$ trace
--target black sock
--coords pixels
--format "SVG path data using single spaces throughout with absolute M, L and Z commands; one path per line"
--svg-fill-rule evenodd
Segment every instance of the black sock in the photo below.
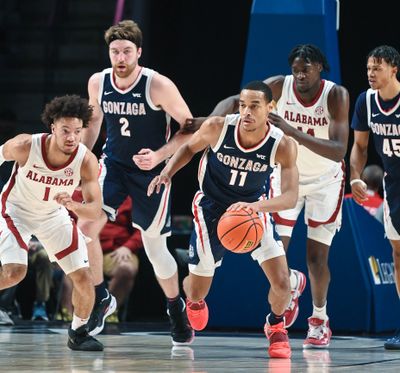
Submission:
M 268 319 L 270 325 L 274 325 L 278 324 L 282 322 L 284 318 L 284 315 L 278 315 L 274 314 L 271 310 L 271 314 L 270 312 Z
M 95 303 L 96 305 L 100 303 L 103 299 L 107 298 L 109 293 L 108 292 L 105 281 L 103 279 L 103 282 L 98 285 L 95 286 L 95 296 L 96 294 Z
M 170 310 L 178 309 L 181 310 L 182 308 L 182 303 L 180 295 L 176 296 L 178 297 L 170 298 L 166 298 L 167 300 L 167 308 Z

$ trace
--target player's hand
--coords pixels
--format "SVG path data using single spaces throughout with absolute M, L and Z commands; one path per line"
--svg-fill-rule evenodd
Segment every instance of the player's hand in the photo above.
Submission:
M 270 112 L 268 116 L 268 121 L 275 126 L 281 129 L 286 135 L 291 136 L 291 135 L 293 132 L 293 127 L 292 127 L 279 115 L 275 113 L 271 112 Z
M 56 194 L 53 199 L 58 203 L 63 206 L 67 208 L 69 210 L 74 211 L 75 207 L 76 207 L 76 203 L 69 194 L 65 192 L 61 192 Z
M 127 247 L 123 246 L 122 246 L 114 250 L 110 255 L 110 257 L 113 258 L 113 259 L 116 264 L 122 264 L 127 261 L 129 260 L 131 251 Z
M 367 201 L 368 200 L 367 189 L 367 185 L 361 180 L 356 182 L 351 185 L 351 189 L 353 198 L 356 203 L 361 204 Z
M 239 202 L 233 204 L 227 208 L 227 211 L 237 211 L 243 209 L 249 213 L 250 214 L 251 214 L 258 211 L 257 206 L 255 203 Z
M 139 169 L 144 170 L 151 170 L 161 162 L 161 159 L 158 158 L 157 153 L 147 148 L 145 148 L 140 150 L 137 154 L 132 157 L 133 161 L 138 167 Z
M 186 119 L 186 120 L 183 127 L 182 128 L 182 133 L 186 134 L 187 133 L 193 133 L 197 131 L 201 126 L 203 122 L 208 118 L 206 117 L 197 117 L 195 118 L 190 118 Z
M 155 190 L 158 195 L 159 191 L 160 193 L 161 185 L 163 185 L 167 186 L 171 184 L 171 179 L 167 174 L 161 173 L 161 174 L 155 177 L 150 183 L 148 187 L 147 196 L 151 196 Z

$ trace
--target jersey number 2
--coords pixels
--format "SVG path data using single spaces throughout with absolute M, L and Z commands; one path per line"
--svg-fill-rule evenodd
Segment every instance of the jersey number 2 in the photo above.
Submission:
M 129 125 L 129 121 L 125 118 L 123 117 L 121 117 L 119 121 L 122 126 L 121 127 L 121 135 L 123 136 L 130 137 L 131 135 L 131 133 L 129 129 L 128 130 Z

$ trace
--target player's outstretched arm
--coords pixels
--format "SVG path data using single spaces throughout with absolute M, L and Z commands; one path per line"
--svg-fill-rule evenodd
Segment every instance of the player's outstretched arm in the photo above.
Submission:
M 155 190 L 158 194 L 162 185 L 167 185 L 171 182 L 171 178 L 182 168 L 187 164 L 188 164 L 195 154 L 203 150 L 209 146 L 214 146 L 218 139 L 222 129 L 224 121 L 224 117 L 211 117 L 205 121 L 202 127 L 190 139 L 187 143 L 183 144 L 168 162 L 159 175 L 155 177 L 149 185 L 147 193 L 149 197 Z
M 90 150 L 94 147 L 99 135 L 103 119 L 103 112 L 99 104 L 98 99 L 99 91 L 100 77 L 101 73 L 94 73 L 90 78 L 88 84 L 89 105 L 93 106 L 93 113 L 90 121 L 87 128 L 84 128 L 82 132 L 82 143 L 86 145 Z

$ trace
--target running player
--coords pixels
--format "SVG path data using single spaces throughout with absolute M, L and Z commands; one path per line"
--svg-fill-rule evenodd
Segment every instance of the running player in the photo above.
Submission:
M 257 212 L 265 225 L 264 234 L 260 245 L 252 253 L 253 260 L 257 260 L 270 282 L 271 287 L 268 299 L 271 305 L 271 313 L 266 317 L 265 332 L 270 342 L 269 353 L 271 357 L 290 358 L 291 351 L 285 325 L 284 312 L 290 298 L 289 276 L 285 253 L 281 242 L 277 240 L 269 213 L 293 207 L 296 203 L 298 192 L 298 173 L 296 165 L 296 148 L 295 143 L 267 121 L 268 114 L 273 107 L 271 89 L 259 80 L 246 85 L 240 93 L 240 114 L 209 118 L 187 144 L 183 145 L 168 163 L 159 176 L 155 177 L 149 186 L 148 194 L 152 195 L 154 190 L 159 193 L 163 184 L 168 189 L 172 176 L 189 162 L 195 153 L 205 150 L 199 166 L 199 178 L 200 190 L 196 194 L 193 201 L 193 211 L 195 228 L 192 233 L 189 252 L 189 276 L 184 279 L 184 289 L 187 296 L 187 313 L 191 326 L 196 330 L 204 329 L 208 321 L 208 308 L 204 300 L 210 289 L 215 270 L 219 266 L 226 251 L 217 238 L 216 227 L 220 217 L 226 210 L 238 210 L 243 208 L 250 212 Z M 282 177 L 282 195 L 267 200 L 265 194 L 265 184 L 271 170 L 279 163 L 281 167 Z
M 96 220 L 101 214 L 101 194 L 97 178 L 98 170 L 97 159 L 80 141 L 82 128 L 87 126 L 92 114 L 92 109 L 85 99 L 73 95 L 55 98 L 47 104 L 42 115 L 43 122 L 49 127 L 51 134 L 46 133 L 33 135 L 21 134 L 9 140 L 0 147 L 0 164 L 6 161 L 16 161 L 11 176 L 1 194 L 0 239 L 0 260 L 2 264 L 0 275 L 0 289 L 11 287 L 20 282 L 26 276 L 28 260 L 28 242 L 32 234 L 38 238 L 47 251 L 50 260 L 56 262 L 73 282 L 72 302 L 74 307 L 73 321 L 69 330 L 68 347 L 74 350 L 93 351 L 103 351 L 103 345 L 88 334 L 87 323 L 94 304 L 94 286 L 89 266 L 87 249 L 84 236 L 69 217 L 68 210 L 82 218 Z M 80 182 L 86 203 L 82 204 L 72 201 L 71 195 Z
M 173 118 L 182 126 L 192 115 L 174 83 L 166 77 L 150 69 L 139 65 L 139 61 L 142 51 L 142 32 L 135 22 L 127 20 L 110 27 L 105 34 L 105 40 L 109 48 L 109 55 L 112 67 L 94 74 L 88 82 L 89 102 L 94 108 L 94 114 L 90 125 L 83 135 L 82 141 L 91 149 L 98 137 L 103 118 L 106 124 L 107 138 L 101 163 L 100 181 L 103 197 L 103 209 L 101 217 L 96 221 L 80 221 L 83 232 L 94 240 L 89 245 L 89 252 L 91 263 L 94 267 L 96 291 L 96 305 L 90 320 L 90 334 L 95 335 L 103 329 L 105 318 L 116 309 L 115 298 L 106 291 L 103 276 L 102 252 L 98 236 L 108 217 L 113 221 L 117 209 L 129 194 L 134 202 L 132 212 L 132 224 L 141 231 L 144 248 L 167 299 L 167 312 L 170 318 L 172 340 L 174 344 L 186 344 L 193 340 L 193 332 L 187 322 L 184 302 L 179 293 L 177 265 L 166 244 L 166 237 L 171 234 L 170 219 L 170 188 L 166 188 L 161 194 L 147 198 L 147 187 L 153 177 L 159 173 L 165 162 L 189 136 L 179 131 L 170 139 L 170 119 Z
M 274 99 L 277 103 L 277 113 L 269 113 L 269 121 L 295 140 L 298 146 L 297 164 L 299 171 L 299 198 L 295 208 L 273 214 L 278 230 L 287 251 L 294 226 L 303 207 L 307 228 L 307 263 L 311 285 L 313 305 L 313 313 L 308 320 L 309 328 L 307 336 L 303 344 L 304 348 L 316 347 L 321 348 L 329 346 L 331 335 L 327 313 L 327 297 L 330 278 L 328 263 L 329 249 L 333 238 L 341 223 L 341 211 L 345 179 L 343 158 L 347 150 L 349 98 L 347 89 L 330 81 L 321 79 L 321 71 L 329 71 L 329 66 L 325 56 L 317 46 L 307 44 L 296 46 L 289 54 L 288 60 L 293 75 L 271 77 L 263 81 L 271 87 Z M 292 297 L 285 314 L 287 326 L 292 326 L 299 312 L 298 299 L 306 285 L 306 279 L 303 273 L 292 269 L 290 275 Z M 238 104 L 238 96 L 232 96 L 220 102 L 211 115 L 225 114 L 237 110 Z M 271 176 L 270 195 L 274 197 L 280 193 L 280 176 L 278 167 Z
M 372 50 L 367 57 L 367 76 L 371 88 L 360 94 L 357 100 L 352 120 L 352 127 L 354 131 L 354 141 L 351 152 L 350 161 L 351 174 L 350 181 L 354 200 L 361 204 L 368 199 L 366 184 L 360 179 L 367 160 L 369 134 L 372 133 L 376 151 L 382 160 L 384 172 L 384 221 L 385 233 L 392 246 L 395 271 L 395 277 L 398 295 L 400 296 L 400 79 L 400 54 L 394 47 L 383 45 Z M 386 341 L 384 345 L 386 349 L 400 350 L 400 328 L 394 337 Z

